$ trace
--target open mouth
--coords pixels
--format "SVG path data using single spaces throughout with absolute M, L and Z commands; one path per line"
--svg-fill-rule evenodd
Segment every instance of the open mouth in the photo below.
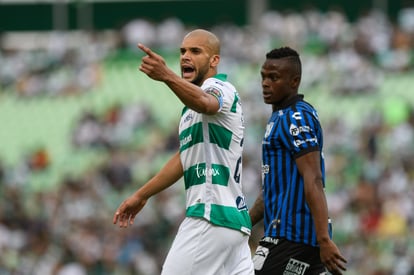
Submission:
M 182 65 L 181 69 L 183 78 L 188 78 L 192 76 L 193 76 L 193 74 L 195 70 L 192 66 L 188 65 Z

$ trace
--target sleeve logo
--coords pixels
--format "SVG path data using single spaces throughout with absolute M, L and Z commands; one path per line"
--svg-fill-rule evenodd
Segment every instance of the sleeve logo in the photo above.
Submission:
M 308 133 L 312 131 L 312 129 L 308 126 L 307 125 L 303 126 L 298 126 L 294 124 L 291 124 L 290 127 L 289 131 L 292 136 L 297 136 L 301 133 L 306 132 Z

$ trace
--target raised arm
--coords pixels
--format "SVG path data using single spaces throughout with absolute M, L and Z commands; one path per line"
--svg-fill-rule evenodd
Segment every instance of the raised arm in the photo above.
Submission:
M 159 81 L 164 82 L 176 95 L 183 103 L 184 105 L 197 112 L 208 114 L 215 114 L 219 109 L 219 104 L 216 98 L 210 94 L 206 93 L 198 86 L 180 77 L 167 66 L 164 59 L 149 48 L 139 43 L 138 46 L 147 55 L 142 58 L 142 62 L 139 68 L 139 70 L 143 72 L 153 79 Z

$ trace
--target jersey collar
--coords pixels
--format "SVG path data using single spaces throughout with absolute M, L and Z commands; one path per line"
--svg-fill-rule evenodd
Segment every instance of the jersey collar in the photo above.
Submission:
M 284 109 L 290 106 L 299 101 L 302 101 L 304 97 L 304 95 L 302 94 L 297 94 L 297 95 L 288 100 L 282 104 L 277 106 L 272 110 L 275 111 L 276 111 Z
M 227 75 L 225 74 L 217 74 L 213 77 L 222 81 L 226 81 L 227 79 Z

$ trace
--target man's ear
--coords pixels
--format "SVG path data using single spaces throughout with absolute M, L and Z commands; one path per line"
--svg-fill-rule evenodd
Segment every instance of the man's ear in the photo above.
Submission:
M 300 75 L 297 75 L 293 77 L 291 81 L 291 87 L 294 88 L 298 88 L 300 83 L 301 79 Z
M 213 55 L 210 59 L 210 67 L 217 67 L 219 63 L 220 59 L 220 56 L 218 55 Z

